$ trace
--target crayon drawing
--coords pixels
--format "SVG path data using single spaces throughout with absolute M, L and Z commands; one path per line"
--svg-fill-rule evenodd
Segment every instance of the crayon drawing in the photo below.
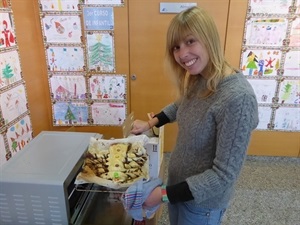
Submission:
M 51 76 L 50 81 L 51 91 L 54 99 L 58 101 L 71 100 L 82 100 L 86 99 L 86 95 L 87 91 L 86 89 L 85 78 L 84 76 L 75 76 L 71 75 L 73 76 Z
M 263 19 L 251 18 L 246 24 L 246 44 L 248 45 L 265 46 L 282 46 L 283 42 L 284 38 L 285 39 L 288 20 L 283 18 L 273 18 Z
M 9 4 L 8 4 L 10 0 L 0 0 L 0 8 L 8 8 L 9 6 Z
M 103 125 L 112 125 L 121 126 L 125 120 L 126 116 L 126 105 L 122 103 L 95 103 L 91 106 L 92 108 L 92 114 L 93 122 L 94 124 Z
M 42 8 L 42 11 L 78 11 L 78 4 L 83 0 L 39 0 Z
M 4 164 L 7 160 L 8 161 L 9 158 L 7 158 L 7 154 L 5 144 L 4 137 L 1 133 L 0 136 L 0 166 Z
M 252 86 L 256 95 L 258 103 L 272 103 L 272 99 L 275 95 L 276 88 L 277 84 L 276 80 L 264 80 L 260 79 L 258 80 L 252 79 L 248 79 L 249 82 Z
M 241 68 L 243 72 L 244 75 L 253 76 L 275 76 L 277 75 L 277 71 L 280 67 L 280 62 L 281 54 L 282 54 L 280 50 L 265 50 L 253 49 L 249 50 L 249 49 L 245 51 L 244 51 L 242 55 L 242 57 L 241 64 L 242 62 Z
M 8 128 L 7 133 L 7 138 L 10 151 L 11 152 L 13 157 L 18 151 L 19 151 L 23 149 L 25 145 L 29 143 L 32 139 L 33 138 L 32 133 L 32 127 L 30 119 L 31 118 L 27 115 L 12 126 Z
M 285 14 L 289 12 L 289 8 L 292 4 L 292 0 L 251 0 L 251 5 L 250 3 L 251 9 L 251 13 L 259 13 L 278 14 Z
M 290 37 L 290 41 L 289 46 L 298 47 L 300 46 L 300 19 L 299 17 L 295 19 L 292 23 Z
M 300 14 L 300 0 L 297 0 L 295 4 L 297 5 L 295 5 L 296 7 L 296 13 L 299 14 Z
M 296 131 L 300 131 L 300 108 L 285 108 L 281 107 L 276 110 L 276 115 L 274 123 L 274 129 L 277 130 L 283 130 Z
M 0 49 L 3 48 L 12 47 L 16 45 L 15 38 L 14 26 L 12 20 L 12 15 L 9 13 L 1 13 L 0 11 Z
M 0 88 L 1 88 L 14 83 L 18 81 L 22 80 L 20 64 L 18 52 L 14 50 L 14 51 L 5 52 L 1 53 L 0 64 Z
M 268 127 L 269 125 L 271 120 L 272 108 L 270 107 L 263 107 L 259 106 L 258 109 L 259 123 L 256 129 L 265 129 L 263 130 L 270 128 Z
M 125 100 L 126 98 L 126 77 L 122 75 L 112 75 L 114 76 L 106 75 L 107 76 L 102 75 L 100 76 L 92 76 L 89 80 L 90 87 L 90 91 L 92 95 L 92 99 L 96 99 L 99 100 L 103 99 L 118 100 Z
M 22 84 L 7 91 L 3 93 L 1 93 L 0 98 L 0 105 L 1 107 L 4 120 L 4 123 L 7 124 L 15 119 L 24 113 L 28 111 L 27 106 L 27 102 L 25 88 L 23 84 Z
M 80 17 L 78 16 L 53 16 L 47 15 L 42 18 L 42 22 L 45 38 L 46 36 L 46 42 L 49 43 L 81 43 L 81 39 L 82 35 L 81 30 L 81 26 Z
M 87 34 L 87 39 L 88 61 L 88 67 L 89 71 L 102 72 L 115 72 L 115 58 L 113 40 L 113 34 L 110 32 L 99 32 L 95 33 Z
M 79 47 L 50 47 L 47 50 L 48 71 L 83 71 L 84 69 L 84 57 L 83 48 Z
M 58 102 L 54 104 L 53 104 L 54 124 L 54 125 L 67 126 L 82 125 L 86 125 L 88 122 L 88 107 L 86 103 L 82 103 L 72 102 L 71 103 L 65 102 Z
M 281 82 L 280 86 L 279 95 L 279 101 L 280 103 L 291 104 L 300 104 L 300 80 L 289 80 L 285 79 Z M 300 111 L 300 108 L 299 109 Z
M 284 76 L 295 76 L 300 77 L 300 52 L 298 51 L 290 51 L 286 53 L 286 55 L 284 65 Z

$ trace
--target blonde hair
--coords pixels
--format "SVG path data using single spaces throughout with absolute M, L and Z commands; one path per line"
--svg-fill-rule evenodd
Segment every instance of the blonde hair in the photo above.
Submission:
M 209 61 L 205 70 L 208 71 L 209 76 L 204 78 L 208 79 L 206 84 L 207 90 L 200 96 L 205 97 L 209 96 L 215 92 L 218 84 L 224 76 L 224 69 L 229 66 L 224 57 L 223 49 L 222 49 L 218 31 L 213 19 L 204 9 L 197 7 L 192 7 L 176 15 L 171 21 L 167 31 L 166 50 L 166 60 L 168 68 L 175 77 L 176 82 L 180 96 L 187 94 L 187 96 L 193 95 L 192 90 L 193 85 L 202 77 L 200 76 L 189 76 L 186 70 L 179 65 L 175 60 L 173 53 L 174 47 L 178 45 L 187 35 L 192 35 L 204 44 L 209 56 Z

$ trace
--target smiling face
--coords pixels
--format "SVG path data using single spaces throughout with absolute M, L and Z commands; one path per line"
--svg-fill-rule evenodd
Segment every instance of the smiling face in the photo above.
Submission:
M 223 77 L 233 70 L 226 72 L 228 66 L 224 56 L 223 48 L 221 45 L 220 39 L 217 28 L 212 17 L 202 8 L 195 6 L 183 11 L 175 16 L 171 21 L 167 30 L 166 43 L 166 67 L 170 70 L 170 74 L 174 75 L 174 79 L 177 85 L 180 95 L 185 95 L 187 90 L 198 80 L 203 78 L 207 80 L 207 84 L 208 92 L 203 95 L 208 96 L 216 90 L 216 86 Z
M 208 64 L 209 60 L 209 56 L 207 50 L 203 44 L 195 37 L 192 35 L 186 35 L 178 44 L 174 46 L 173 51 L 173 55 L 177 63 L 186 70 L 187 70 L 189 74 L 194 75 L 198 75 L 200 74 L 205 76 L 205 69 Z

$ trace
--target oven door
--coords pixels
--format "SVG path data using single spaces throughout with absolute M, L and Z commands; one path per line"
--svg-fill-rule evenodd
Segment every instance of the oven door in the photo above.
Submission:
M 123 207 L 122 203 L 120 199 L 122 192 L 112 191 L 106 191 L 101 188 L 101 191 L 98 185 L 94 185 L 91 190 L 85 191 L 88 195 L 83 203 L 80 211 L 76 219 L 73 224 L 76 225 L 133 225 L 133 220 L 126 212 Z

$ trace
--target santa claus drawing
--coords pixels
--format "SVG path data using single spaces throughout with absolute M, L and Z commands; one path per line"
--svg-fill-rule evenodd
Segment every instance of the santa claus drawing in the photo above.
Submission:
M 8 24 L 6 20 L 3 20 L 3 29 L 2 33 L 4 34 L 4 42 L 6 47 L 10 47 L 12 42 L 13 44 L 15 41 L 15 39 L 12 33 L 8 28 Z

